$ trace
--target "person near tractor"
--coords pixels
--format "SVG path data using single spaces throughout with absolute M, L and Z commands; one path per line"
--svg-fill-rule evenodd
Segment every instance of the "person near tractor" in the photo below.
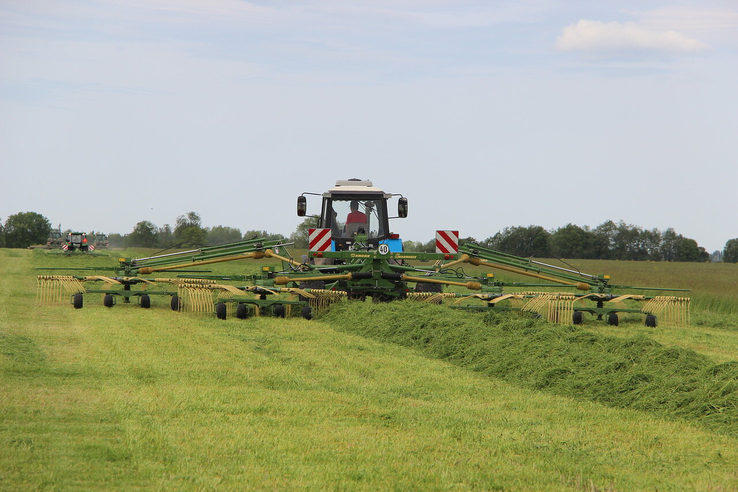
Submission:
M 367 223 L 367 218 L 365 214 L 358 211 L 358 201 L 353 199 L 350 203 L 350 212 L 347 217 L 346 222 L 347 225 L 353 223 Z

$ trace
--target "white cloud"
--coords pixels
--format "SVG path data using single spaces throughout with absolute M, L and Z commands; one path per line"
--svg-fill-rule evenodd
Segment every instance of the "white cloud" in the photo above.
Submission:
M 692 54 L 701 52 L 709 48 L 707 44 L 672 30 L 660 31 L 646 29 L 632 22 L 603 22 L 582 19 L 577 24 L 566 26 L 556 42 L 556 49 L 560 51 L 580 52 L 591 55 L 598 55 L 609 56 L 621 54 Z

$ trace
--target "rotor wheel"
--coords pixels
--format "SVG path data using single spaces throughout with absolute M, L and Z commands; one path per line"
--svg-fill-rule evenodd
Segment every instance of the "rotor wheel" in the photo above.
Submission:
M 281 304 L 277 304 L 273 306 L 272 312 L 275 317 L 285 318 L 286 314 L 286 309 L 285 305 Z
M 103 304 L 104 306 L 109 308 L 113 307 L 114 303 L 114 299 L 112 294 L 106 294 L 103 298 Z
M 83 306 L 83 296 L 81 293 L 77 293 L 72 296 L 72 303 L 75 309 L 81 309 Z
M 650 314 L 646 316 L 645 322 L 645 326 L 654 328 L 657 327 L 657 318 L 654 314 Z
M 180 299 L 178 295 L 173 295 L 170 302 L 170 306 L 173 311 L 179 311 L 180 307 Z
M 583 313 L 580 311 L 574 311 L 573 316 L 573 320 L 572 320 L 574 325 L 579 325 L 583 323 Z
M 225 303 L 221 302 L 215 305 L 216 317 L 219 319 L 225 320 L 227 317 L 227 308 Z
M 140 296 L 140 303 L 141 307 L 147 309 L 151 307 L 151 299 L 149 295 L 148 294 L 144 294 Z
M 610 325 L 614 326 L 618 326 L 619 322 L 619 319 L 617 313 L 609 313 L 607 319 L 607 323 Z
M 312 307 L 308 306 L 304 306 L 301 311 L 301 314 L 303 318 L 307 320 L 311 320 L 313 317 L 312 311 Z
M 248 318 L 250 313 L 248 305 L 244 304 L 238 304 L 236 308 L 236 317 L 239 319 L 244 319 Z

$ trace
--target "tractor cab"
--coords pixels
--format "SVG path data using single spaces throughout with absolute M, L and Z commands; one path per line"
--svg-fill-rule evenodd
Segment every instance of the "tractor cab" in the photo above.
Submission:
M 371 181 L 365 180 L 352 179 L 337 181 L 334 187 L 322 194 L 322 204 L 321 213 L 318 219 L 318 228 L 331 229 L 332 249 L 338 251 L 348 249 L 354 244 L 356 236 L 366 236 L 368 244 L 375 248 L 381 243 L 398 243 L 401 252 L 401 243 L 398 235 L 391 233 L 389 226 L 388 200 L 395 195 L 387 193 L 374 186 Z M 407 217 L 407 198 L 401 197 L 398 204 L 398 217 Z M 304 194 L 298 197 L 298 216 L 306 216 L 306 200 Z

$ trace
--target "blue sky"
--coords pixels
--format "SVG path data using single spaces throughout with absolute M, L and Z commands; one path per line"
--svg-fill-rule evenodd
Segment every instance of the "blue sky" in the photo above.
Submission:
M 738 6 L 732 1 L 380 1 L 294 1 L 180 0 L 84 1 L 4 0 L 0 5 L 0 220 L 20 211 L 36 211 L 65 228 L 127 233 L 142 219 L 161 226 L 192 210 L 201 214 L 205 226 L 222 225 L 290 234 L 301 220 L 295 214 L 295 197 L 304 191 L 323 192 L 338 179 L 366 178 L 387 191 L 407 196 L 411 215 L 392 227 L 406 239 L 429 241 L 437 229 L 458 229 L 462 235 L 485 239 L 507 226 L 540 225 L 550 230 L 571 223 L 595 227 L 608 219 L 663 230 L 671 227 L 713 252 L 738 235 L 736 185 L 738 181 Z

